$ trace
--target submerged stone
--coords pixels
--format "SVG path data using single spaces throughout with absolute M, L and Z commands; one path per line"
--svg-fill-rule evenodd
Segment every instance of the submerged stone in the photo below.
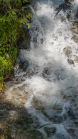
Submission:
M 25 61 L 21 60 L 20 59 L 19 66 L 19 67 L 25 71 L 29 65 L 29 63 L 26 59 Z

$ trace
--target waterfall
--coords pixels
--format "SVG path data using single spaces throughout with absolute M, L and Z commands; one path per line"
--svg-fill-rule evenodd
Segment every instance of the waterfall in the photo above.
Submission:
M 28 98 L 24 106 L 27 111 L 31 116 L 34 123 L 35 121 L 38 125 L 38 129 L 37 130 L 41 132 L 45 138 L 50 139 L 78 139 L 78 130 L 77 128 L 78 124 L 74 124 L 78 122 L 78 44 L 73 38 L 73 34 L 71 28 L 73 28 L 73 23 L 71 22 L 74 16 L 74 11 L 76 12 L 75 8 L 77 4 L 77 0 L 75 0 L 72 4 L 71 8 L 69 8 L 65 10 L 64 4 L 64 0 L 50 0 L 46 1 L 42 0 L 41 1 L 37 0 L 35 5 L 31 8 L 33 12 L 33 16 L 30 25 L 29 33 L 31 37 L 30 44 L 30 49 L 21 49 L 20 51 L 18 63 L 19 63 L 20 59 L 24 64 L 24 72 L 21 68 L 17 73 L 16 71 L 15 75 L 17 79 L 18 80 L 13 83 L 15 84 L 11 86 L 6 90 L 6 94 L 11 98 L 14 90 L 14 94 L 17 89 L 21 95 Z M 70 21 L 67 17 L 69 12 L 71 12 L 70 17 Z M 78 36 L 77 35 L 74 30 L 74 35 Z M 28 63 L 28 66 L 25 65 Z M 18 88 L 21 87 L 21 90 Z M 68 6 L 70 5 L 65 5 Z M 73 129 L 73 134 L 72 132 Z

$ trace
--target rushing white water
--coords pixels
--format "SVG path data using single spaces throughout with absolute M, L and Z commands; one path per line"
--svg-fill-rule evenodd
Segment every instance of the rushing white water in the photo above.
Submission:
M 72 4 L 72 10 L 68 8 L 65 12 L 62 8 L 58 13 L 58 6 L 64 2 L 63 0 L 46 1 L 42 0 L 41 1 L 37 0 L 36 5 L 35 7 L 35 4 L 33 8 L 37 10 L 32 12 L 34 13 L 30 27 L 29 32 L 31 37 L 30 46 L 30 50 L 21 50 L 18 62 L 21 60 L 25 62 L 26 61 L 27 61 L 29 66 L 23 71 L 19 71 L 15 72 L 16 80 L 18 80 L 14 82 L 14 85 L 10 86 L 10 89 L 7 89 L 6 93 L 9 98 L 11 98 L 13 94 L 17 94 L 18 91 L 23 97 L 27 97 L 27 102 L 25 103 L 25 107 L 29 114 L 31 114 L 33 121 L 37 123 L 38 125 L 38 129 L 43 135 L 45 137 L 48 139 L 78 139 L 78 64 L 76 60 L 74 59 L 78 58 L 78 45 L 73 39 L 73 35 L 71 30 L 70 29 L 72 26 L 71 20 L 72 20 L 74 13 L 75 10 L 78 3 L 77 0 L 75 0 Z M 71 12 L 71 17 L 70 22 L 67 18 L 67 14 L 70 10 Z

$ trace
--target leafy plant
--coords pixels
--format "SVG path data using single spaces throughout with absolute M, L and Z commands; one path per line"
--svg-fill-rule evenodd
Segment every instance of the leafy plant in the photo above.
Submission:
M 0 90 L 1 90 L 3 86 L 3 80 L 6 75 L 11 73 L 13 70 L 14 63 L 16 62 L 17 50 L 17 43 L 20 39 L 23 40 L 24 40 L 24 35 L 23 31 L 22 27 L 23 28 L 22 24 L 26 23 L 28 25 L 28 29 L 30 27 L 28 23 L 32 16 L 32 13 L 31 13 L 29 8 L 24 6 L 22 8 L 22 3 L 25 3 L 29 1 L 27 0 L 0 0 L 0 87 L 1 85 Z

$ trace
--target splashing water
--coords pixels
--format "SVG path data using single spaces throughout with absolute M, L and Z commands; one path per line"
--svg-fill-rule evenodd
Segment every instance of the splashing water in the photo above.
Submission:
M 11 99 L 13 94 L 17 94 L 18 91 L 23 97 L 27 97 L 27 102 L 25 103 L 25 107 L 29 114 L 31 114 L 33 121 L 37 123 L 38 125 L 37 131 L 38 129 L 43 135 L 45 137 L 48 139 L 78 139 L 78 65 L 77 61 L 78 55 L 78 44 L 74 41 L 73 36 L 71 29 L 73 25 L 72 21 L 75 9 L 78 3 L 77 0 L 75 0 L 72 4 L 72 10 L 68 9 L 64 11 L 62 7 L 59 11 L 58 9 L 59 5 L 60 5 L 65 2 L 62 0 L 48 1 L 40 0 L 42 1 L 37 0 L 36 5 L 37 6 L 34 6 L 33 13 L 34 13 L 30 27 L 29 32 L 31 37 L 30 46 L 30 50 L 23 50 L 21 49 L 19 58 L 18 59 L 18 64 L 20 60 L 28 62 L 28 66 L 24 71 L 20 70 L 17 72 L 15 72 L 16 80 L 13 85 L 7 85 L 11 88 L 6 90 L 7 97 Z M 67 15 L 70 10 L 71 14 L 70 21 L 68 20 Z M 36 10 L 35 12 L 34 10 L 35 8 Z

